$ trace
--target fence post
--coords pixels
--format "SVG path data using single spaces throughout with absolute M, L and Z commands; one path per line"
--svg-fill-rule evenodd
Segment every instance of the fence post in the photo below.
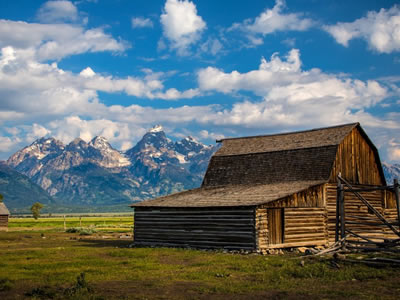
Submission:
M 343 184 L 340 184 L 339 189 L 339 197 L 340 215 L 340 229 L 341 233 L 340 235 L 342 240 L 346 235 L 345 230 L 345 212 L 344 193 L 344 188 Z
M 399 189 L 399 183 L 397 178 L 395 178 L 394 181 L 394 191 L 396 200 L 397 212 L 398 219 L 399 231 L 400 229 L 400 212 Z
M 340 184 L 340 180 L 338 177 L 337 185 L 337 189 L 336 194 L 337 192 L 336 203 L 336 216 L 335 233 L 335 241 L 336 243 L 339 239 L 339 231 L 340 213 L 340 188 L 341 182 Z

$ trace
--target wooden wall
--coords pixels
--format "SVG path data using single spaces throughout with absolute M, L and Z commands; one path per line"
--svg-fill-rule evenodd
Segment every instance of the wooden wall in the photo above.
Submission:
M 311 187 L 304 191 L 302 191 L 276 201 L 262 205 L 261 207 L 265 208 L 282 207 L 293 207 L 291 208 L 300 207 L 325 207 L 325 189 L 323 184 L 317 186 Z
M 8 226 L 8 215 L 0 215 L 0 228 L 7 228 Z
M 384 207 L 388 209 L 396 209 L 397 207 L 395 195 L 393 191 L 385 191 L 385 203 Z
M 272 223 L 268 221 L 269 210 L 276 210 L 273 208 L 263 208 L 259 207 L 256 211 L 256 225 L 257 249 L 262 250 L 272 248 L 281 248 L 307 246 L 326 245 L 328 240 L 327 221 L 327 216 L 325 208 L 308 207 L 300 208 L 283 208 L 284 213 L 283 232 L 283 243 L 279 244 L 275 244 L 271 239 L 271 233 L 274 231 L 278 231 L 277 228 L 270 228 Z
M 363 137 L 358 128 L 354 128 L 338 147 L 335 161 L 332 170 L 329 182 L 336 182 L 339 171 L 345 179 L 354 184 L 379 185 L 383 185 L 384 182 L 378 169 L 378 162 L 374 152 L 364 137 Z
M 386 209 L 385 207 L 387 202 L 386 195 L 392 194 L 381 190 L 379 191 L 373 191 L 360 193 L 374 208 L 386 217 L 390 219 L 397 218 L 394 214 L 396 210 L 394 208 Z M 330 243 L 334 242 L 335 238 L 336 210 L 336 198 L 337 188 L 336 184 L 327 184 L 326 187 L 327 202 L 328 224 L 329 241 Z M 375 215 L 371 214 L 366 206 L 351 192 L 345 192 L 345 215 L 348 216 L 365 217 L 374 219 Z M 348 225 L 349 230 L 353 230 L 366 229 L 366 227 L 361 228 L 360 226 L 353 224 L 355 225 Z M 369 227 L 371 234 L 376 232 L 376 227 Z M 360 185 L 352 185 L 356 188 L 361 188 L 366 186 Z M 386 231 L 385 227 L 381 227 L 382 232 Z M 380 222 L 376 217 L 376 223 Z M 352 221 L 357 221 L 356 219 L 352 219 Z M 351 220 L 348 217 L 347 220 Z
M 326 244 L 328 239 L 327 224 L 326 197 L 326 192 L 325 185 L 322 184 L 294 194 L 279 200 L 259 206 L 256 210 L 256 226 L 257 248 L 261 250 L 271 248 L 279 248 L 318 245 Z M 268 209 L 284 208 L 283 237 L 284 242 L 281 244 L 273 244 L 269 237 L 272 235 L 271 223 L 268 219 Z
M 136 245 L 151 246 L 166 246 L 185 247 L 208 248 L 247 249 L 252 250 L 256 248 L 255 231 L 255 208 L 243 207 L 225 208 L 227 207 L 199 208 L 162 208 L 136 207 L 134 215 L 134 241 Z

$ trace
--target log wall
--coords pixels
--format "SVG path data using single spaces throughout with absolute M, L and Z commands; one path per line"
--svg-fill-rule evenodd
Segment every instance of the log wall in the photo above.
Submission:
M 270 223 L 268 219 L 268 207 L 267 209 L 259 207 L 256 212 L 256 223 L 257 249 L 262 250 L 272 248 L 282 248 L 306 246 L 319 245 L 327 244 L 328 237 L 327 224 L 327 216 L 325 208 L 318 208 L 314 207 L 306 208 L 284 208 L 283 237 L 283 243 L 279 244 L 273 244 L 270 238 L 270 234 L 272 230 Z
M 384 185 L 385 183 L 383 176 L 379 171 L 378 166 L 379 158 L 357 128 L 354 128 L 350 134 L 346 136 L 337 149 L 336 158 L 332 170 L 329 182 L 337 182 L 337 176 L 339 172 L 341 173 L 343 178 L 353 184 L 378 185 Z
M 255 231 L 255 208 L 248 207 L 220 208 L 164 208 L 136 207 L 134 215 L 134 241 L 136 245 L 151 246 L 164 246 L 185 247 L 208 248 L 245 249 L 254 250 L 256 246 Z
M 0 215 L 0 227 L 1 229 L 9 227 L 8 226 L 8 215 Z
M 380 223 L 380 222 L 375 215 L 368 211 L 368 208 L 351 192 L 345 192 L 345 215 L 347 221 L 358 222 L 362 222 L 369 219 L 371 223 Z M 336 207 L 337 188 L 336 184 L 327 184 L 326 187 L 327 202 L 328 224 L 329 242 L 332 243 L 335 241 Z M 385 208 L 386 199 L 385 201 L 385 195 L 389 192 L 381 190 L 376 191 L 362 192 L 360 194 L 379 212 L 385 216 L 386 211 L 390 214 L 393 209 L 387 210 Z M 382 234 L 378 231 L 384 232 L 386 229 L 382 226 L 378 228 L 375 226 L 367 226 L 356 224 L 347 224 L 345 227 L 351 230 L 357 232 L 369 230 L 371 234 Z M 362 188 L 367 186 L 359 185 L 353 185 L 354 188 Z

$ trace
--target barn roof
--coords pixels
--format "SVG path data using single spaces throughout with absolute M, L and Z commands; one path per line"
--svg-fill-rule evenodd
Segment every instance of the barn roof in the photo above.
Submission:
M 246 206 L 253 206 L 263 204 L 287 197 L 293 194 L 323 183 L 322 181 L 297 181 L 299 182 L 250 185 L 234 185 L 221 187 L 205 188 L 199 188 L 165 196 L 150 200 L 143 201 L 132 205 L 131 207 L 219 207 Z
M 257 136 L 234 138 L 228 138 L 217 141 L 222 142 L 222 146 L 215 154 L 215 156 L 225 156 L 249 154 L 291 150 L 339 145 L 341 142 L 359 123 L 352 123 L 338 126 L 294 132 Z
M 351 131 L 357 127 L 370 145 L 377 157 L 378 169 L 383 177 L 383 173 L 377 150 L 363 130 L 358 122 L 338 126 L 288 133 L 238 138 L 229 138 L 221 140 L 223 146 L 212 156 L 201 188 L 174 194 L 167 196 L 145 201 L 132 205 L 132 207 L 156 207 L 160 206 L 167 207 L 252 206 L 277 200 L 307 189 L 313 186 L 328 182 L 335 159 L 338 146 Z
M 10 212 L 9 211 L 3 202 L 0 202 L 0 215 L 10 215 Z

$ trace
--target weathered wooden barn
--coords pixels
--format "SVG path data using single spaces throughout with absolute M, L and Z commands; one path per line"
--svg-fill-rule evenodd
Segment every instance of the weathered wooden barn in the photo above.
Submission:
M 10 213 L 9 211 L 3 202 L 0 202 L 0 230 L 7 230 L 8 226 L 8 220 Z
M 201 187 L 199 188 L 145 201 L 132 205 L 135 209 L 134 241 L 136 245 L 153 246 L 182 246 L 186 247 L 261 250 L 273 248 L 325 245 L 335 241 L 337 175 L 341 173 L 342 177 L 356 187 L 373 187 L 386 185 L 378 151 L 359 124 L 355 123 L 326 128 L 297 132 L 238 138 L 229 138 L 221 140 L 222 145 L 211 159 Z M 396 204 L 392 194 L 384 190 L 362 192 L 362 194 L 384 215 L 396 220 Z M 346 209 L 349 214 L 353 213 L 361 217 L 370 213 L 355 197 L 349 196 L 346 202 Z

